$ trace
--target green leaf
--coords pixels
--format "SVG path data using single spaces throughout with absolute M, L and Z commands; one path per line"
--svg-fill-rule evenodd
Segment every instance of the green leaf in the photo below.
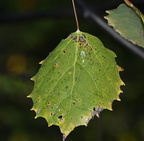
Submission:
M 129 0 L 124 0 L 126 4 L 132 8 L 137 14 L 141 19 L 143 22 L 144 24 L 144 16 L 139 9 L 132 4 Z
M 97 38 L 87 33 L 82 32 L 78 30 L 78 31 L 69 35 L 66 39 L 61 41 L 60 43 L 55 49 L 45 60 L 41 62 L 42 65 L 38 73 L 31 79 L 35 81 L 33 92 L 28 97 L 32 98 L 34 105 L 32 109 L 36 112 L 36 117 L 44 117 L 48 123 L 49 126 L 54 125 L 59 126 L 61 131 L 63 134 L 63 139 L 76 127 L 82 125 L 86 126 L 91 119 L 96 115 L 99 116 L 99 113 L 104 109 L 112 110 L 112 102 L 115 100 L 119 100 L 119 95 L 122 91 L 121 92 L 120 86 L 124 84 L 120 78 L 119 73 L 122 69 L 116 65 L 115 59 L 116 55 L 111 51 L 104 47 L 101 41 Z
M 115 30 L 122 36 L 133 43 L 134 44 L 138 45 L 142 47 L 144 47 L 144 25 L 143 21 L 133 9 L 124 4 L 121 4 L 118 8 L 113 10 L 107 11 L 107 12 L 109 15 L 105 17 L 108 21 L 109 25 L 114 27 Z

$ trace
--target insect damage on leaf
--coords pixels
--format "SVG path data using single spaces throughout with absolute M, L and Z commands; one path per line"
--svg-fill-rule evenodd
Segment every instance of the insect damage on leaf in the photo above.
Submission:
M 117 67 L 115 60 L 116 55 L 111 51 L 104 47 L 101 41 L 97 38 L 87 33 L 82 32 L 78 30 L 76 32 L 69 35 L 66 39 L 61 41 L 59 45 L 50 54 L 42 63 L 41 67 L 37 74 L 33 77 L 34 83 L 34 88 L 32 92 L 28 97 L 32 98 L 34 104 L 32 110 L 36 111 L 36 117 L 44 117 L 48 123 L 48 126 L 55 125 L 59 126 L 60 129 L 63 134 L 63 141 L 67 136 L 74 128 L 78 126 L 83 125 L 87 126 L 88 123 L 95 115 L 99 117 L 100 112 L 104 109 L 112 110 L 112 102 L 115 100 L 119 100 L 119 95 L 122 91 L 121 92 L 120 86 L 125 84 L 120 78 L 119 73 L 120 67 Z

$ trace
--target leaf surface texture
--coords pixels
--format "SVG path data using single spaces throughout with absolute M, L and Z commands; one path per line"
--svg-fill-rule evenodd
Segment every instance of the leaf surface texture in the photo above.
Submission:
M 122 36 L 133 43 L 134 44 L 138 45 L 142 47 L 144 47 L 144 24 L 143 20 L 144 20 L 142 13 L 135 7 L 132 8 L 124 4 L 121 4 L 119 7 L 113 10 L 107 11 L 107 12 L 109 15 L 105 17 L 108 21 L 109 25 L 113 26 L 116 31 Z
M 66 39 L 61 41 L 59 45 L 54 49 L 45 60 L 41 62 L 42 65 L 38 73 L 32 78 L 34 81 L 34 88 L 32 92 L 29 97 L 31 97 L 34 104 L 32 110 L 36 111 L 36 117 L 44 117 L 48 123 L 49 126 L 54 125 L 59 126 L 64 138 L 76 127 L 82 125 L 87 125 L 90 120 L 96 115 L 99 116 L 99 113 L 104 109 L 112 109 L 112 102 L 115 100 L 119 100 L 119 95 L 122 91 L 121 92 L 120 86 L 124 84 L 120 78 L 119 71 L 122 69 L 116 65 L 115 58 L 116 56 L 113 52 L 106 48 L 104 46 L 100 40 L 94 36 L 87 33 L 81 32 L 79 30 L 69 35 Z

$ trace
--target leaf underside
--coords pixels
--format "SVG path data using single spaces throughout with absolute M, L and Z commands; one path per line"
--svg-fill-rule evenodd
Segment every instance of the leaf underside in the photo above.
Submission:
M 115 59 L 116 55 L 111 51 L 104 47 L 99 39 L 87 33 L 82 32 L 78 30 L 78 31 L 69 35 L 66 39 L 61 41 L 60 43 L 54 50 L 45 60 L 41 62 L 42 65 L 39 71 L 32 79 L 35 83 L 34 84 L 34 88 L 32 92 L 28 97 L 32 98 L 34 104 L 32 110 L 36 111 L 36 117 L 44 117 L 48 123 L 49 126 L 54 125 L 59 126 L 61 131 L 63 134 L 63 139 L 76 127 L 82 125 L 86 126 L 91 119 L 96 115 L 99 116 L 99 113 L 104 109 L 112 110 L 112 102 L 115 100 L 119 100 L 119 95 L 122 91 L 121 92 L 120 86 L 124 84 L 120 78 L 119 73 L 122 69 L 116 65 Z
M 134 44 L 138 45 L 142 47 L 144 47 L 144 25 L 143 20 L 141 15 L 141 17 L 136 13 L 138 10 L 135 12 L 133 9 L 128 6 L 124 4 L 121 4 L 118 8 L 113 10 L 107 11 L 106 11 L 109 15 L 105 17 L 108 21 L 109 25 L 114 27 L 115 30 L 122 36 L 133 43 Z

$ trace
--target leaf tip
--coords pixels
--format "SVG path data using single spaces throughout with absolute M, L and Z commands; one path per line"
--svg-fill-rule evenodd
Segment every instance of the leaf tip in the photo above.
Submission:
M 65 140 L 67 136 L 63 133 L 63 141 L 65 141 Z

